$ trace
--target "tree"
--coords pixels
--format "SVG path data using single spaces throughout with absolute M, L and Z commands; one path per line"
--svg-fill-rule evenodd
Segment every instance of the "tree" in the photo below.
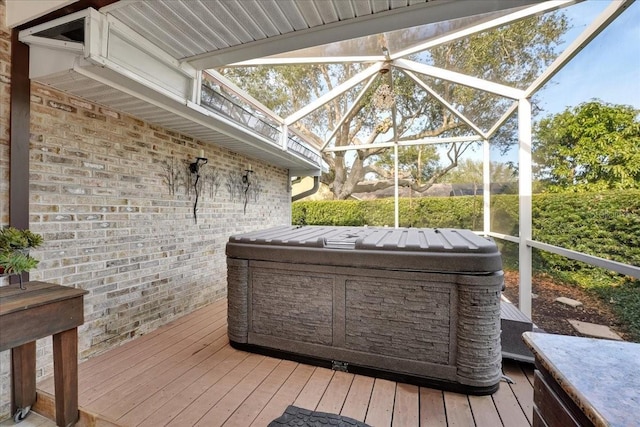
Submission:
M 458 167 L 447 175 L 446 181 L 453 184 L 467 184 L 472 186 L 474 195 L 478 194 L 478 190 L 482 188 L 484 175 L 483 168 L 483 162 L 479 160 L 466 159 L 459 163 Z M 493 186 L 499 185 L 502 193 L 511 192 L 511 188 L 517 181 L 517 172 L 509 163 L 491 162 L 490 167 L 490 181 Z
M 483 33 L 450 42 L 413 56 L 416 61 L 521 88 L 528 86 L 555 57 L 555 49 L 567 27 L 566 18 L 559 11 L 545 15 L 532 17 Z M 406 141 L 430 137 L 456 136 L 474 134 L 470 128 L 402 71 L 392 68 L 390 72 L 383 74 L 343 121 L 335 136 L 335 146 L 362 145 L 389 139 L 390 131 L 396 129 L 397 140 Z M 288 116 L 365 68 L 363 64 L 318 64 L 307 66 L 231 67 L 220 71 L 281 116 Z M 354 151 L 323 152 L 323 158 L 331 170 L 320 178 L 338 199 L 345 199 L 353 193 L 374 191 L 394 185 L 393 168 L 389 168 L 391 152 L 388 148 L 365 148 Z M 434 149 L 425 147 L 404 149 L 399 184 L 422 193 L 457 166 L 460 158 L 473 143 L 449 143 L 445 164 L 435 165 L 437 154 Z M 512 101 L 442 80 L 420 77 L 448 102 L 482 128 L 489 129 Z M 356 98 L 362 84 L 297 122 L 296 126 L 322 146 L 322 137 L 335 128 Z M 385 85 L 392 88 L 395 104 L 389 109 L 376 104 L 376 95 Z M 515 141 L 508 129 L 502 137 L 495 138 L 495 143 L 505 145 Z
M 640 189 L 640 111 L 629 106 L 608 104 L 598 100 L 592 100 L 558 114 L 546 117 L 534 126 L 533 157 L 536 164 L 536 176 L 545 184 L 546 191 L 595 191 L 613 189 Z

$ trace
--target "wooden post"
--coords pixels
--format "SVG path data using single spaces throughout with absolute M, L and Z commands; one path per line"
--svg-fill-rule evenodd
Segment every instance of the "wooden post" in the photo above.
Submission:
M 78 356 L 77 343 L 77 329 L 73 328 L 63 332 L 53 335 L 54 380 L 56 409 L 56 422 L 58 426 L 67 426 L 75 424 L 79 417 L 78 408 L 78 380 L 77 376 L 78 368 L 77 360 Z
M 12 365 L 12 387 L 13 391 L 12 408 L 11 413 L 14 414 L 20 408 L 26 408 L 31 406 L 36 398 L 36 383 L 35 379 L 36 361 L 36 342 L 32 341 L 12 349 L 11 353 Z

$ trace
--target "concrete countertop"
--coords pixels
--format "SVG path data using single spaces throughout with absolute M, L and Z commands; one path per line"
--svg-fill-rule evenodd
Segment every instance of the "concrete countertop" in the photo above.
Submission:
M 623 427 L 640 425 L 640 344 L 618 341 L 529 332 L 524 332 L 523 339 L 541 365 L 548 371 L 562 388 L 593 423 L 597 426 L 616 426 Z

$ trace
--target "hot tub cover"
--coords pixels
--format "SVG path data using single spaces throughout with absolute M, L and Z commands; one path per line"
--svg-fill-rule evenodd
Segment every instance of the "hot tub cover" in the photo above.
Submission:
M 231 236 L 226 248 L 227 257 L 235 258 L 308 264 L 360 267 L 375 265 L 379 268 L 398 270 L 409 270 L 439 272 L 472 273 L 481 274 L 502 270 L 501 254 L 492 240 L 478 235 L 469 230 L 442 228 L 405 228 L 397 229 L 377 227 L 297 226 L 282 226 Z

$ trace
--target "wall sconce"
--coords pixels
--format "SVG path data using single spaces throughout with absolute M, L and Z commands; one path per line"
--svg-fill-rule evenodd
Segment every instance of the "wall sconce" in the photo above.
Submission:
M 246 208 L 248 201 L 248 191 L 250 187 L 251 183 L 250 176 L 253 172 L 252 167 L 251 169 L 251 164 L 249 164 L 248 168 L 244 170 L 244 172 L 242 176 L 242 182 L 244 186 L 244 208 L 243 213 L 246 214 Z
M 197 176 L 194 182 L 195 200 L 193 210 L 194 221 L 197 225 L 197 207 L 199 195 L 198 184 L 200 176 L 199 172 L 200 168 L 208 163 L 208 159 L 204 157 L 204 151 L 200 149 L 200 156 L 196 157 L 195 162 L 189 164 L 189 171 Z

